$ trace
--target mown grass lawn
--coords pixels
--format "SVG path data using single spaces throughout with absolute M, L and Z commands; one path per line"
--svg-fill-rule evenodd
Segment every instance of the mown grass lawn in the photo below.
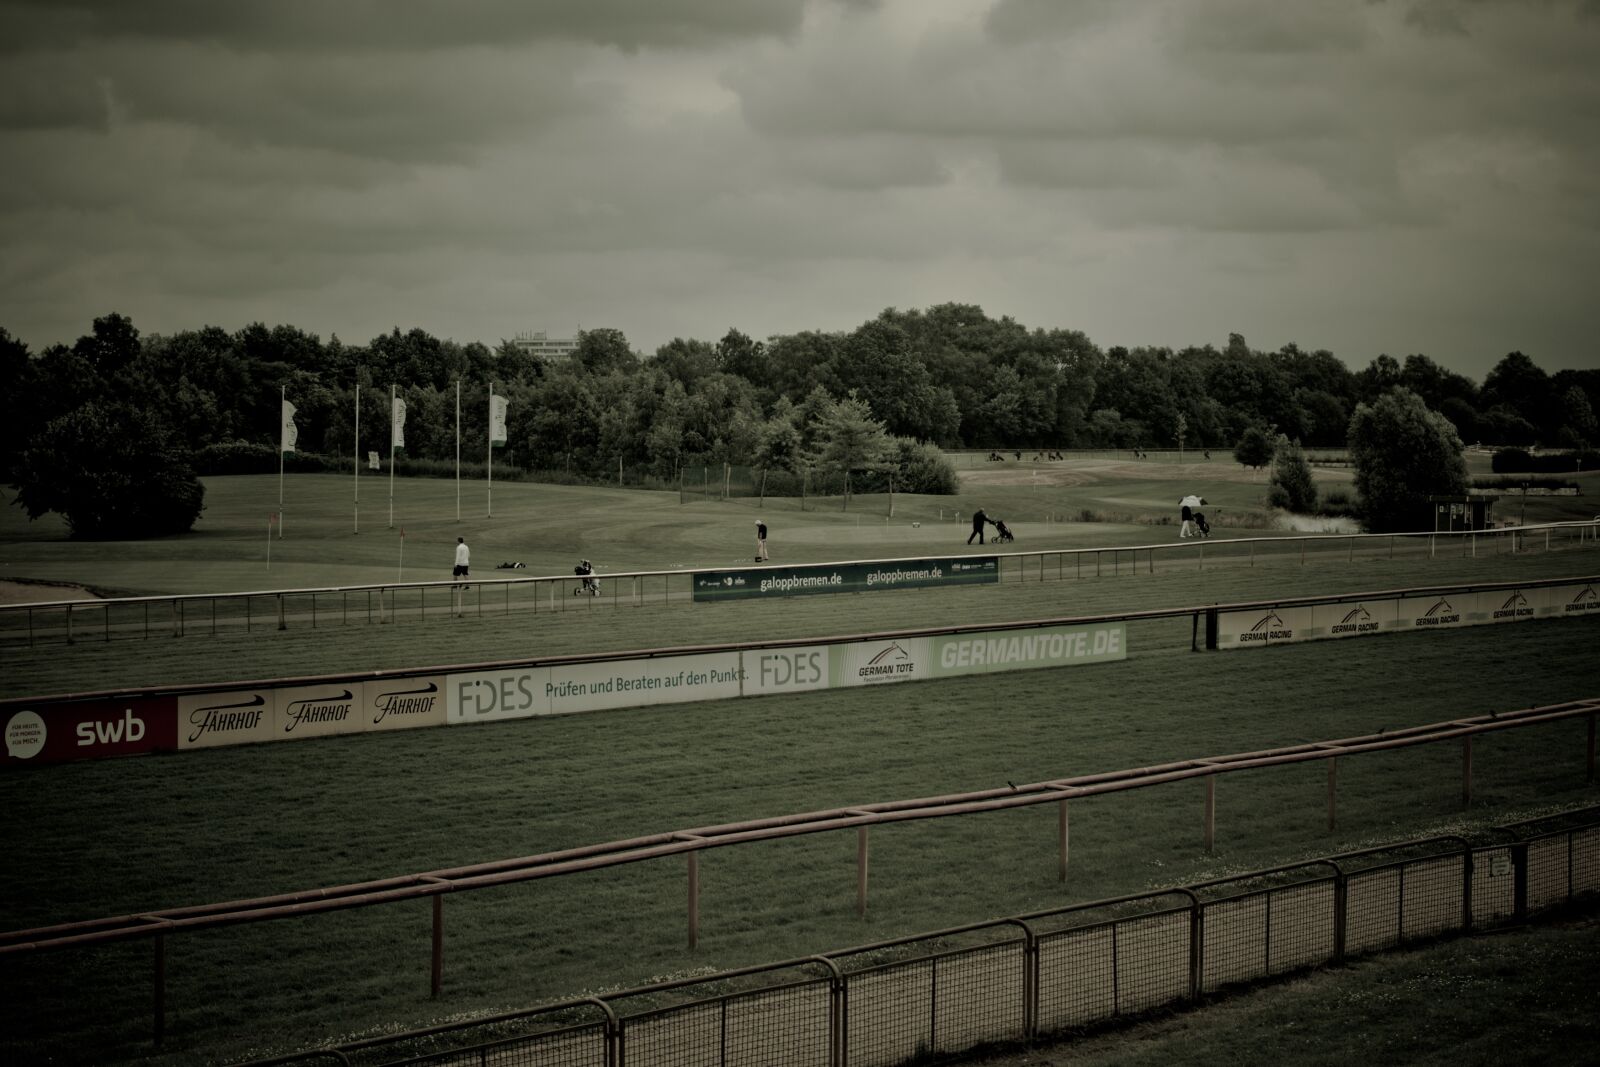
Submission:
M 1135 627 L 1127 662 L 831 693 L 646 709 L 46 768 L 0 776 L 7 929 L 366 879 L 765 815 L 979 788 L 1315 740 L 1595 694 L 1598 639 L 1593 621 L 1558 621 L 1205 655 L 1191 654 L 1186 620 Z M 157 1062 L 223 1059 L 463 1013 L 503 1009 L 692 970 L 749 964 L 1203 877 L 1445 828 L 1469 829 L 1597 798 L 1584 776 L 1581 724 L 1485 737 L 1474 748 L 1474 809 L 1459 812 L 1459 751 L 1439 748 L 1341 761 L 1339 831 L 1325 831 L 1322 768 L 1310 766 L 1229 777 L 1218 784 L 1218 851 L 1201 850 L 1201 785 L 1140 791 L 1074 805 L 1072 877 L 1056 882 L 1053 807 L 887 828 L 874 833 L 871 907 L 865 923 L 854 915 L 854 835 L 841 833 L 710 852 L 702 861 L 701 949 L 685 949 L 683 862 L 651 863 L 450 898 L 444 1000 L 427 1000 L 427 905 L 403 905 L 175 938 L 169 947 L 169 1045 Z M 1479 558 L 1289 562 L 951 590 L 709 606 L 661 605 L 540 615 L 5 649 L 4 688 L 11 694 L 471 661 L 545 653 L 1092 613 L 1286 595 L 1593 573 L 1600 552 L 1565 551 Z M 149 991 L 148 944 L 9 960 L 0 969 L 0 1040 L 19 1058 L 98 1061 L 144 1057 Z M 72 552 L 141 589 L 178 590 L 245 564 L 220 549 L 201 580 L 155 558 L 129 561 L 107 548 L 38 540 L 34 562 L 70 576 Z M 647 508 L 616 505 L 638 558 L 711 526 L 646 521 Z M 889 543 L 837 517 L 814 524 L 816 559 Z M 306 536 L 303 567 L 361 569 L 355 534 Z M 571 490 L 576 510 L 603 512 L 612 491 Z M 1105 531 L 1106 523 L 1066 524 L 1063 538 Z

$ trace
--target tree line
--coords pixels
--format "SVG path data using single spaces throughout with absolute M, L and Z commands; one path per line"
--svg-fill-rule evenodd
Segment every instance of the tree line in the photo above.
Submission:
M 582 331 L 572 356 L 547 362 L 503 340 L 495 347 L 396 329 L 357 346 L 290 327 L 253 324 L 231 333 L 216 327 L 145 336 L 122 314 L 95 319 L 90 334 L 34 353 L 0 328 L 0 411 L 8 478 L 18 484 L 59 479 L 71 471 L 42 452 L 68 444 L 167 456 L 206 473 L 243 449 L 276 458 L 281 389 L 296 406 L 301 450 L 345 457 L 356 450 L 356 389 L 360 386 L 362 450 L 387 448 L 389 386 L 407 402 L 406 454 L 438 460 L 456 456 L 456 382 L 462 383 L 461 449 L 468 458 L 486 454 L 488 383 L 509 400 L 507 459 L 518 466 L 602 477 L 621 465 L 668 481 L 685 465 L 726 462 L 786 473 L 814 463 L 856 470 L 865 481 L 900 474 L 902 489 L 953 492 L 953 483 L 926 447 L 1231 447 L 1250 428 L 1313 446 L 1343 446 L 1356 408 L 1403 386 L 1448 420 L 1466 443 L 1579 447 L 1599 440 L 1600 370 L 1545 372 L 1520 351 L 1505 355 L 1479 384 L 1420 354 L 1377 357 L 1357 372 L 1326 350 L 1254 350 L 1236 333 L 1222 346 L 1100 348 L 1079 330 L 1029 328 L 971 305 L 947 303 L 922 310 L 888 310 L 848 332 L 807 331 L 758 341 L 732 328 L 719 340 L 677 339 L 643 355 L 615 328 Z M 107 495 L 135 492 L 124 477 L 101 486 Z M 29 512 L 51 494 L 35 489 Z

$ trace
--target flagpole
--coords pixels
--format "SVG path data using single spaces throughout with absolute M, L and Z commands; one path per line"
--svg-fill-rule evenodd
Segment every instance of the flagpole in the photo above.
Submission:
M 354 459 L 353 467 L 354 485 L 354 523 L 353 532 L 359 533 L 359 507 L 360 445 L 359 424 L 360 402 L 360 389 L 358 380 L 355 386 L 354 414 L 355 432 Z
M 494 405 L 493 380 L 489 384 L 489 418 L 486 449 L 487 450 L 486 465 L 488 478 L 487 483 L 487 517 L 492 518 L 492 469 L 494 421 Z
M 389 504 L 389 527 L 393 529 L 394 491 L 394 429 L 393 424 L 395 408 L 395 387 L 392 383 L 391 388 L 391 444 L 390 467 Z
M 278 512 L 278 535 L 281 540 L 283 524 L 282 520 L 284 496 L 284 456 L 283 447 L 285 443 L 283 419 L 286 402 L 286 386 L 280 388 L 280 488 Z
M 458 377 L 456 391 L 456 471 L 455 475 L 456 485 L 456 518 L 458 522 L 461 520 L 460 505 L 461 488 L 460 481 L 460 433 L 461 411 L 460 396 L 461 382 Z

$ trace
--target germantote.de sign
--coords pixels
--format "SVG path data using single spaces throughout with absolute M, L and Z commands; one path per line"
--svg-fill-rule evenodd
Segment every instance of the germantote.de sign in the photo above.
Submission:
M 999 582 L 999 558 L 992 556 L 960 556 L 943 558 L 903 560 L 870 564 L 859 563 L 695 572 L 693 583 L 694 602 L 821 594 L 873 592 L 901 588 L 921 588 Z

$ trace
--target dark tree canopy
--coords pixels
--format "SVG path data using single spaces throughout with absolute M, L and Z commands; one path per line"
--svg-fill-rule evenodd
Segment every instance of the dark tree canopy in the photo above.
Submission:
M 1359 405 L 1352 417 L 1349 432 L 1350 455 L 1355 468 L 1355 486 L 1360 495 L 1364 523 L 1370 533 L 1423 529 L 1431 509 L 1426 498 L 1431 495 L 1464 495 L 1468 482 L 1461 442 L 1450 420 L 1428 407 L 1417 394 L 1398 387 L 1372 402 Z

